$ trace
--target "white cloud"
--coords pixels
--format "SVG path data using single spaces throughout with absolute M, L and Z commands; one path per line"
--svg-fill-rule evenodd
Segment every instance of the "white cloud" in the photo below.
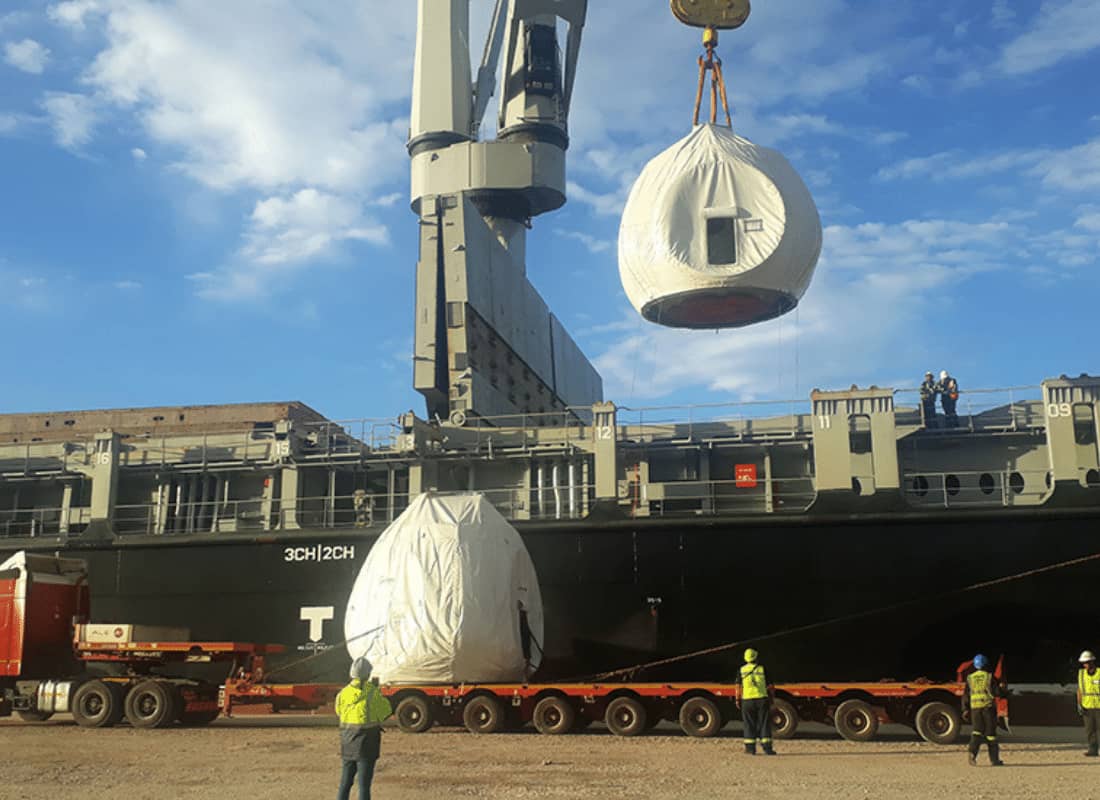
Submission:
M 394 192 L 373 199 L 370 204 L 381 207 L 391 207 L 408 197 L 408 194 L 403 192 Z
M 1016 12 L 1012 7 L 1009 0 L 994 0 L 991 11 L 991 21 L 994 28 L 1003 29 L 1011 27 L 1015 21 L 1017 16 Z
M 922 157 L 910 158 L 878 170 L 876 178 L 886 181 L 904 179 L 927 178 L 937 181 L 952 179 L 965 179 L 995 174 L 1001 172 L 1032 168 L 1046 156 L 1047 150 L 1014 150 L 987 156 L 973 156 L 961 151 L 948 151 Z
M 931 82 L 926 76 L 918 74 L 913 74 L 907 76 L 901 80 L 902 85 L 919 92 L 927 92 L 931 90 Z
M 142 288 L 142 284 L 139 282 L 131 280 L 120 280 L 122 281 L 117 281 L 113 284 L 116 289 L 123 291 L 134 291 Z
M 1090 210 L 1082 209 L 1082 212 L 1075 223 L 1075 227 L 1088 231 L 1100 234 L 1100 209 L 1094 209 Z
M 599 216 L 619 216 L 623 211 L 633 178 L 629 181 L 621 184 L 614 189 L 606 192 L 592 191 L 573 181 L 568 182 L 567 189 L 569 196 L 573 201 L 590 206 Z
M 0 31 L 17 27 L 25 23 L 31 19 L 31 15 L 25 11 L 17 11 L 0 14 Z
M 7 113 L 0 113 L 0 135 L 11 133 L 15 131 L 19 126 L 21 121 L 18 115 Z
M 61 92 L 49 92 L 43 98 L 41 105 L 48 115 L 58 144 L 66 149 L 78 150 L 91 141 L 98 114 L 96 103 L 93 98 L 80 94 Z
M 1100 47 L 1100 0 L 1044 0 L 1037 18 L 1029 23 L 1028 30 L 1005 46 L 997 65 L 1002 72 L 1011 75 L 1027 74 L 1053 66 L 1066 59 L 1082 55 Z
M 50 58 L 50 51 L 38 42 L 32 39 L 24 39 L 17 42 L 6 43 L 4 47 L 4 59 L 7 64 L 26 73 L 35 74 L 42 74 Z
M 47 12 L 50 19 L 56 23 L 81 29 L 85 27 L 87 17 L 102 11 L 104 4 L 98 0 L 68 0 L 49 7 Z
M 556 229 L 555 233 L 563 238 L 572 239 L 579 242 L 592 254 L 601 254 L 610 251 L 615 244 L 611 241 L 604 239 L 579 231 L 572 230 Z
M 1064 150 L 1047 153 L 1029 173 L 1040 177 L 1044 184 L 1067 191 L 1100 191 L 1100 137 L 1082 145 Z
M 367 4 L 351 0 L 308 5 L 288 0 L 230 0 L 214 5 L 198 0 L 73 0 L 52 5 L 48 12 L 56 23 L 73 29 L 88 28 L 104 38 L 81 76 L 89 94 L 55 96 L 46 101 L 63 146 L 78 147 L 90 142 L 95 118 L 111 116 L 140 129 L 145 140 L 157 146 L 158 161 L 185 175 L 207 191 L 235 194 L 256 202 L 252 216 L 242 220 L 242 244 L 230 264 L 199 271 L 212 274 L 222 296 L 227 285 L 238 298 L 254 285 L 259 293 L 267 284 L 255 276 L 256 265 L 303 267 L 310 261 L 334 256 L 338 242 L 360 240 L 381 245 L 389 240 L 384 227 L 362 215 L 363 206 L 395 204 L 404 195 L 393 190 L 408 174 L 404 150 L 416 10 L 413 4 Z M 138 162 L 146 158 L 145 148 L 133 148 L 131 154 Z
M 139 162 L 147 160 L 147 154 L 144 149 L 135 147 L 131 151 L 131 155 L 134 160 Z
M 344 191 L 366 191 L 403 173 L 403 160 L 392 157 L 403 146 L 405 109 L 390 111 L 386 105 L 408 94 L 407 81 L 378 80 L 378 75 L 409 73 L 413 9 L 402 5 L 376 8 L 348 1 L 307 8 L 290 0 L 273 0 L 258 11 L 250 1 L 232 0 L 215 5 L 188 0 L 162 4 L 141 0 L 103 0 L 107 44 L 85 73 L 85 80 L 110 103 L 135 115 L 150 137 L 178 153 L 177 167 L 204 185 L 217 189 L 252 188 L 269 191 L 303 184 Z M 242 35 L 241 19 L 248 19 L 248 35 Z
M 311 188 L 302 190 L 288 197 L 272 197 L 257 203 L 251 217 L 251 228 L 242 254 L 249 261 L 257 264 L 274 265 L 305 261 L 330 251 L 332 247 L 342 241 L 357 240 L 382 245 L 388 244 L 388 235 L 385 228 L 366 218 L 357 204 L 339 196 L 323 193 Z
M 198 294 L 206 299 L 225 300 L 248 299 L 268 295 L 282 288 L 302 265 L 321 259 L 339 256 L 339 245 L 350 242 L 364 242 L 378 246 L 388 245 L 390 239 L 386 228 L 367 217 L 358 201 L 310 188 L 285 196 L 273 196 L 257 202 L 251 215 L 243 246 L 233 261 L 220 269 L 193 273 L 185 277 L 199 286 Z
M 922 179 L 937 181 L 969 179 L 1007 173 L 1036 178 L 1046 187 L 1064 191 L 1089 191 L 1100 190 L 1100 137 L 1078 146 L 1059 150 L 1040 148 L 1011 150 L 989 155 L 973 155 L 960 150 L 941 152 L 927 156 L 907 159 L 880 169 L 875 177 L 884 181 Z
M 49 290 L 49 286 L 44 278 L 32 275 L 20 269 L 4 258 L 0 256 L 0 307 L 7 307 L 33 311 L 46 311 L 56 304 L 57 299 Z

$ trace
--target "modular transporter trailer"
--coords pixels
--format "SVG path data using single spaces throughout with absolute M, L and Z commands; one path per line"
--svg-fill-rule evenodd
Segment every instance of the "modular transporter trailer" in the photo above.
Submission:
M 585 728 L 593 722 L 602 721 L 614 735 L 637 736 L 655 728 L 662 721 L 677 722 L 685 734 L 695 737 L 712 737 L 739 714 L 740 685 L 716 683 L 563 683 L 553 684 L 388 685 L 381 688 L 394 705 L 397 724 L 402 731 L 420 734 L 435 724 L 463 725 L 472 733 L 493 733 L 532 723 L 541 734 L 558 735 Z M 880 723 L 891 722 L 912 726 L 925 741 L 946 745 L 957 741 L 961 727 L 961 702 L 971 661 L 958 668 L 956 681 L 939 683 L 930 681 L 853 683 L 792 683 L 773 686 L 772 726 L 774 739 L 793 738 L 802 720 L 832 724 L 843 739 L 866 742 L 876 736 Z M 1008 699 L 997 699 L 998 723 L 1008 729 Z M 998 664 L 994 677 L 1003 682 L 1003 663 Z

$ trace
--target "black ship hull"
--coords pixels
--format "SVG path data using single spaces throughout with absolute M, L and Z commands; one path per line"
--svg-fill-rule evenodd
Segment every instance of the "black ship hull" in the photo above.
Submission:
M 647 520 L 519 527 L 539 573 L 546 618 L 544 679 L 578 677 L 734 642 L 750 642 L 765 653 L 777 680 L 872 680 L 887 677 L 950 677 L 954 666 L 979 651 L 1008 656 L 1013 680 L 1046 683 L 1072 681 L 1075 656 L 1100 629 L 1100 615 L 1089 600 L 1100 576 L 1100 559 L 1053 567 L 1100 553 L 1100 512 L 1015 511 L 945 517 L 941 514 L 762 520 Z M 377 534 L 359 531 L 305 530 L 264 537 L 182 536 L 35 543 L 34 548 L 86 559 L 90 568 L 94 620 L 186 626 L 197 640 L 229 639 L 281 643 L 291 650 L 290 662 L 321 652 L 284 676 L 299 679 L 339 679 L 346 667 L 342 615 L 350 587 Z M 687 660 L 634 676 L 683 680 L 728 678 L 740 654 L 741 644 L 724 652 Z

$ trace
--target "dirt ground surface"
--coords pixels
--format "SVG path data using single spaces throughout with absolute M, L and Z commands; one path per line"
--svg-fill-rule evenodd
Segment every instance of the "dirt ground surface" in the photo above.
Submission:
M 584 733 L 552 738 L 527 731 L 479 737 L 457 729 L 439 729 L 417 736 L 386 730 L 373 793 L 375 800 L 458 797 L 489 798 L 645 798 L 649 800 L 751 796 L 755 798 L 997 798 L 1100 797 L 1100 760 L 1084 759 L 1082 731 L 1070 728 L 1024 729 L 1003 737 L 1005 768 L 991 769 L 983 751 L 978 768 L 968 767 L 963 746 L 940 747 L 920 742 L 908 729 L 884 727 L 877 742 L 858 744 L 843 741 L 823 726 L 804 726 L 796 739 L 777 743 L 776 758 L 743 755 L 736 724 L 715 739 L 690 739 L 672 729 L 633 739 L 617 738 L 596 726 Z M 334 717 L 260 717 L 219 720 L 208 728 L 140 731 L 124 727 L 85 731 L 62 716 L 46 723 L 0 722 L 0 796 L 6 800 L 55 800 L 60 797 L 79 797 L 83 800 L 162 800 L 166 798 L 326 798 L 334 796 L 340 770 Z

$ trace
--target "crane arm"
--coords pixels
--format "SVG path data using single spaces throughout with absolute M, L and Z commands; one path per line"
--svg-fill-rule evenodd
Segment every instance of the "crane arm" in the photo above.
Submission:
M 497 0 L 494 10 L 492 22 L 474 87 L 474 104 L 471 122 L 472 126 L 471 134 L 475 136 L 482 123 L 490 100 L 496 88 L 496 78 L 506 25 L 507 7 L 509 0 Z

